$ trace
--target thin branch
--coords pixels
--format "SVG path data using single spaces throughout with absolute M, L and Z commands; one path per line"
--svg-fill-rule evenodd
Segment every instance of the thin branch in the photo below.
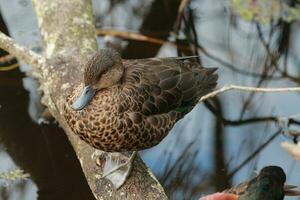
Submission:
M 19 67 L 19 64 L 18 63 L 14 63 L 14 64 L 9 65 L 1 67 L 0 66 L 0 71 L 8 71 L 13 70 Z
M 296 125 L 300 126 L 300 122 L 294 119 L 295 118 L 299 117 L 299 114 L 287 116 L 271 116 L 253 117 L 245 119 L 240 119 L 236 120 L 228 119 L 222 116 L 220 112 L 212 105 L 208 101 L 204 101 L 205 106 L 220 120 L 221 120 L 224 126 L 240 126 L 257 123 L 272 122 L 277 123 L 286 121 L 286 125 L 288 126 L 292 125 Z
M 222 93 L 232 90 L 236 90 L 250 92 L 263 92 L 267 93 L 284 92 L 300 92 L 300 87 L 296 87 L 278 88 L 259 88 L 255 87 L 241 86 L 235 85 L 229 84 L 231 85 L 226 85 L 221 88 L 214 91 L 203 96 L 199 99 L 199 102 L 201 102 L 208 99 L 216 96 Z
M 128 40 L 132 40 L 137 41 L 146 42 L 158 45 L 162 45 L 166 43 L 170 43 L 176 46 L 180 49 L 182 50 L 191 51 L 190 47 L 187 45 L 178 44 L 174 41 L 166 40 L 161 39 L 156 37 L 152 37 L 145 35 L 141 33 L 130 31 L 125 31 L 113 29 L 98 29 L 97 31 L 97 35 L 99 36 L 103 36 L 108 35 L 117 37 L 122 38 Z M 202 51 L 201 50 L 197 48 L 198 51 Z
M 239 165 L 234 169 L 233 169 L 231 173 L 229 173 L 228 177 L 231 178 L 235 174 L 242 168 L 250 161 L 259 153 L 272 141 L 280 134 L 282 130 L 280 128 L 279 130 L 275 132 L 272 136 L 259 147 L 247 158 Z
M 12 40 L 14 39 L 12 39 L 6 35 L 4 33 L 0 32 L 0 44 L 1 48 L 2 48 L 11 54 L 15 55 L 18 59 L 23 60 L 27 63 L 29 64 L 37 70 L 39 70 L 39 68 L 45 64 L 45 59 L 41 56 L 34 52 L 26 48 L 19 45 Z
M 109 35 L 126 39 L 139 41 L 148 42 L 159 45 L 161 45 L 168 41 L 166 41 L 158 38 L 147 36 L 143 34 L 131 31 L 126 31 L 111 29 L 98 29 L 97 31 L 97 35 L 100 36 L 102 36 Z

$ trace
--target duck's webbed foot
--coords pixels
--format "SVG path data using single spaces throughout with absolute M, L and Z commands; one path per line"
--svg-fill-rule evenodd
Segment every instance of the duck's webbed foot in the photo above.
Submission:
M 133 162 L 135 157 L 137 153 L 135 150 L 129 157 L 121 153 L 107 153 L 105 163 L 103 169 L 103 173 L 102 178 L 106 178 L 106 179 L 110 180 L 116 189 L 120 188 L 125 182 L 130 174 L 133 166 Z

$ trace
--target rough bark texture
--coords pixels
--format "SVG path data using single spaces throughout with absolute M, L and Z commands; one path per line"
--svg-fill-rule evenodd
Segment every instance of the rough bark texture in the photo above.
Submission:
M 70 1 L 66 0 L 33 0 L 44 45 L 44 55 L 46 59 L 31 52 L 32 60 L 27 56 L 22 56 L 23 49 L 19 47 L 13 48 L 10 46 L 12 41 L 8 41 L 7 46 L 0 40 L 1 46 L 12 53 L 15 53 L 18 58 L 23 59 L 33 65 L 34 73 L 39 79 L 41 84 L 41 88 L 44 94 L 43 103 L 47 105 L 53 115 L 65 131 L 75 151 L 80 162 L 88 183 L 96 199 L 167 199 L 162 187 L 139 157 L 134 164 L 133 173 L 123 187 L 116 191 L 109 182 L 103 179 L 99 179 L 102 170 L 96 166 L 95 161 L 91 156 L 96 150 L 81 141 L 71 131 L 65 122 L 62 116 L 62 106 L 66 96 L 74 85 L 80 84 L 82 77 L 82 65 L 90 54 L 97 49 L 96 37 L 92 13 L 92 6 L 90 0 L 74 0 Z

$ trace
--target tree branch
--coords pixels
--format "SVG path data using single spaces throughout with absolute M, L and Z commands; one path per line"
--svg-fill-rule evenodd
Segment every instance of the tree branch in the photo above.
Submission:
M 300 87 L 296 87 L 278 88 L 259 88 L 255 87 L 241 86 L 235 85 L 229 84 L 231 85 L 226 85 L 221 88 L 209 93 L 206 95 L 202 96 L 199 100 L 199 102 L 201 102 L 208 99 L 216 96 L 222 93 L 232 90 L 236 90 L 248 92 L 263 92 L 267 93 L 284 92 L 300 92 Z
M 175 26 L 175 32 L 177 35 L 181 27 L 182 18 L 183 18 L 184 11 L 187 5 L 189 4 L 190 0 L 181 0 L 177 14 L 177 16 Z
M 34 67 L 36 71 L 40 71 L 40 69 L 39 68 L 45 64 L 45 59 L 41 56 L 32 51 L 21 46 L 15 43 L 11 38 L 4 34 L 5 33 L 0 32 L 0 42 L 1 48 L 5 49 L 8 52 L 14 55 L 19 59 L 24 61 Z

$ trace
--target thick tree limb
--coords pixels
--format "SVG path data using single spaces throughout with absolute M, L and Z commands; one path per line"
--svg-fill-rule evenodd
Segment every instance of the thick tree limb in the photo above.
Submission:
M 108 181 L 98 178 L 101 171 L 91 156 L 96 150 L 80 140 L 73 134 L 62 116 L 62 106 L 67 95 L 73 86 L 81 82 L 82 63 L 84 63 L 88 55 L 95 51 L 97 47 L 95 30 L 93 21 L 91 1 L 87 0 L 64 1 L 60 0 L 44 0 L 42 1 L 34 0 L 35 8 L 44 44 L 45 57 L 39 55 L 16 44 L 9 38 L 3 34 L 0 34 L 0 46 L 21 60 L 23 60 L 32 66 L 32 69 L 39 79 L 41 84 L 41 88 L 44 93 L 43 103 L 48 106 L 50 111 L 65 131 L 77 155 L 88 183 L 96 199 L 167 199 L 163 189 L 156 179 L 142 161 L 138 158 L 135 162 L 132 175 L 122 188 L 116 191 Z

